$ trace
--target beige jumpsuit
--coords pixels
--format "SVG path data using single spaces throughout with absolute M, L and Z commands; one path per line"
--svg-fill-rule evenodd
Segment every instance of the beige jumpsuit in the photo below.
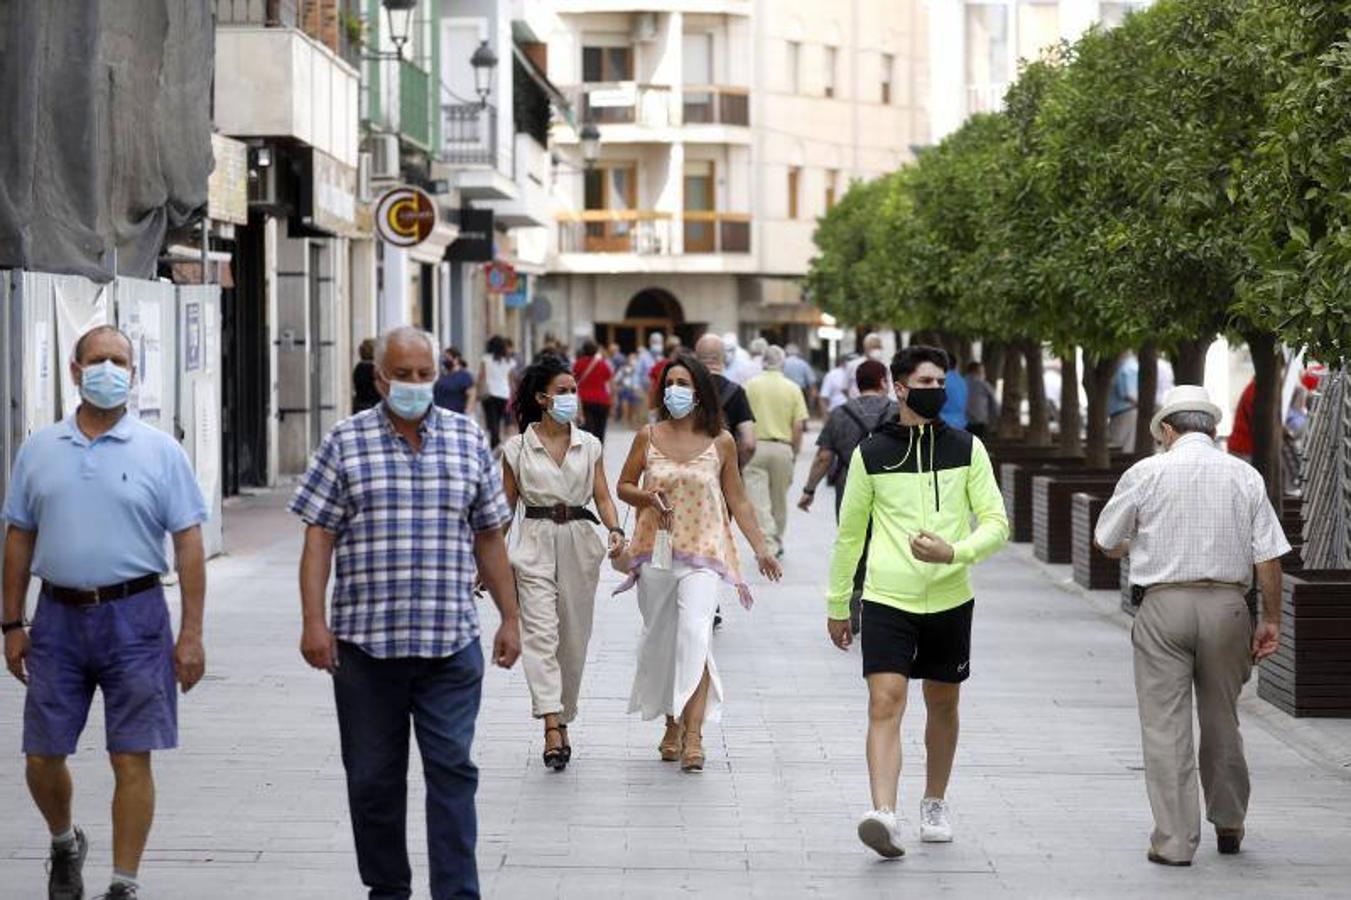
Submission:
M 523 667 L 532 697 L 533 716 L 558 714 L 562 724 L 574 720 L 592 626 L 595 595 L 606 548 L 592 522 L 580 520 L 559 524 L 547 519 L 525 519 L 522 512 L 510 558 L 515 573 L 520 610 Z M 505 443 L 503 459 L 512 468 L 523 506 L 590 506 L 593 499 L 595 466 L 604 451 L 597 438 L 573 425 L 570 444 L 561 466 L 556 463 L 531 427 Z

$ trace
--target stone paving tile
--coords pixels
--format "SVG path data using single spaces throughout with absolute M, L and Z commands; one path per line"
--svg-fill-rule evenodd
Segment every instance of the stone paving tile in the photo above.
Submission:
M 877 860 L 858 844 L 853 828 L 868 799 L 863 753 L 865 698 L 857 651 L 842 655 L 826 642 L 821 599 L 832 521 L 825 499 L 811 515 L 792 513 L 786 581 L 778 586 L 755 585 L 758 603 L 749 615 L 728 598 L 714 648 L 727 694 L 723 723 L 706 732 L 707 770 L 693 777 L 655 758 L 662 725 L 625 715 L 639 622 L 632 594 L 609 598 L 618 576 L 605 572 L 580 719 L 572 727 L 575 763 L 562 775 L 544 771 L 522 671 L 488 673 L 475 751 L 481 770 L 479 859 L 485 896 L 517 898 L 718 898 L 877 897 L 1058 897 L 1351 896 L 1351 723 L 1294 722 L 1246 693 L 1242 708 L 1254 786 L 1248 840 L 1241 858 L 1220 860 L 1208 838 L 1191 870 L 1161 870 L 1144 862 L 1150 823 L 1142 777 L 1127 633 L 1111 594 L 1088 595 L 1066 586 L 1067 568 L 1041 566 L 1021 546 L 1008 549 L 979 569 L 972 679 L 964 689 L 962 742 L 950 796 L 959 840 L 948 846 L 920 845 L 914 835 L 923 776 L 922 698 L 915 692 L 904 738 L 902 805 L 910 854 L 896 863 Z M 160 806 L 143 873 L 149 898 L 359 898 L 329 683 L 299 659 L 295 569 L 300 531 L 281 510 L 286 494 L 278 490 L 230 504 L 226 539 L 238 552 L 211 563 L 208 627 L 209 680 L 181 702 L 183 750 L 156 757 Z M 26 795 L 17 748 L 23 695 L 11 680 L 0 688 L 0 739 L 8 743 L 11 762 L 0 778 L 0 900 L 40 897 L 46 837 Z M 90 834 L 89 882 L 98 886 L 110 863 L 106 807 L 112 783 L 102 751 L 102 711 L 97 703 L 74 761 L 78 819 Z M 418 896 L 427 896 L 421 778 L 415 756 L 409 784 L 410 845 Z M 609 470 L 616 473 L 628 442 L 622 435 L 609 448 Z

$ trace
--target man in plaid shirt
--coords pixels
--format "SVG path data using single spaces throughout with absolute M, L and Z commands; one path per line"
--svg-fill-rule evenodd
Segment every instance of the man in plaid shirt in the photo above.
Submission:
M 309 665 L 332 673 L 359 872 L 372 900 L 404 900 L 411 896 L 411 874 L 405 841 L 409 723 L 415 728 L 426 778 L 428 846 L 433 900 L 479 896 L 475 855 L 477 770 L 470 757 L 484 668 L 474 590 L 476 574 L 490 591 L 503 620 L 492 645 L 495 664 L 510 669 L 520 653 L 517 600 L 502 529 L 511 517 L 485 435 L 470 418 L 431 405 L 438 357 L 432 336 L 407 326 L 384 334 L 375 348 L 376 384 L 385 402 L 339 423 L 324 439 L 289 507 L 307 525 L 300 571 L 304 625 L 301 650 Z M 332 559 L 338 564 L 330 624 L 325 618 L 325 598 Z

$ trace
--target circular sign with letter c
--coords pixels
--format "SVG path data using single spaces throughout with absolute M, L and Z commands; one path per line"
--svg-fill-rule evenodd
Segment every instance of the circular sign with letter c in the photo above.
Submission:
M 374 219 L 377 232 L 384 241 L 398 247 L 406 248 L 416 246 L 428 238 L 437 223 L 437 212 L 434 200 L 424 191 L 414 186 L 399 186 L 387 190 L 378 198 Z

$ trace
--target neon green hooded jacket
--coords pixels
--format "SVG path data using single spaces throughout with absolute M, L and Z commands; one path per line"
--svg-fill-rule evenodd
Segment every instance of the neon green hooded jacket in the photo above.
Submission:
M 851 458 L 830 573 L 828 617 L 847 620 L 856 569 L 871 525 L 863 599 L 913 613 L 938 613 L 957 607 L 973 597 L 967 567 L 997 551 L 1008 538 L 1009 529 L 1003 501 L 987 452 L 979 439 L 940 421 L 907 427 L 894 420 L 885 424 L 862 442 Z M 916 561 L 908 541 L 923 530 L 939 536 L 954 546 L 954 560 L 949 565 Z

